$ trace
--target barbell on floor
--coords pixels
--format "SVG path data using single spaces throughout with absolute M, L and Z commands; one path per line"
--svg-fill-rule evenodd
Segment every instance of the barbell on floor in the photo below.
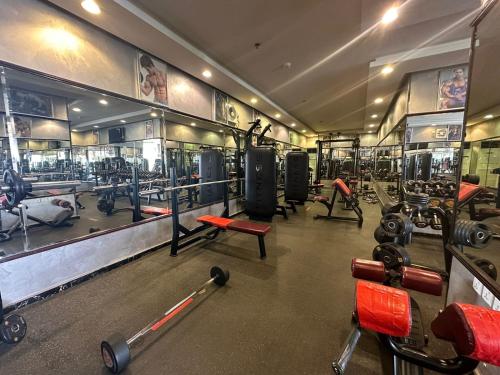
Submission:
M 142 337 L 153 331 L 156 331 L 173 318 L 193 302 L 196 297 L 203 294 L 207 286 L 213 283 L 219 286 L 224 286 L 229 279 L 229 271 L 223 269 L 219 267 L 215 266 L 210 269 L 210 279 L 200 287 L 185 298 L 169 309 L 159 318 L 151 322 L 145 327 L 130 338 L 126 340 L 121 334 L 114 334 L 107 340 L 101 342 L 101 353 L 105 366 L 113 373 L 119 373 L 127 366 L 130 361 L 130 349 L 132 344 Z
M 33 191 L 38 191 L 52 189 L 66 189 L 73 188 L 80 185 L 82 183 L 78 180 L 74 180 L 47 182 L 31 182 L 27 179 L 23 179 L 17 172 L 11 169 L 8 169 L 4 171 L 3 180 L 4 185 L 0 187 L 0 192 L 5 194 L 7 198 L 7 203 L 9 207 L 13 207 L 23 200 L 27 195 L 29 193 Z

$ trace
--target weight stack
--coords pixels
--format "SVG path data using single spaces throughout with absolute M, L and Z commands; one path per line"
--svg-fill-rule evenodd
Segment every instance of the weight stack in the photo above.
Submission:
M 286 201 L 290 200 L 302 202 L 302 203 L 306 201 L 308 197 L 309 173 L 308 166 L 309 168 L 309 157 L 307 152 L 294 151 L 289 153 L 286 155 L 285 166 L 285 199 Z
M 224 155 L 219 150 L 207 149 L 201 152 L 200 157 L 199 172 L 200 170 L 200 182 L 207 182 L 220 181 L 225 179 L 223 171 Z M 222 184 L 204 185 L 200 186 L 199 202 L 203 205 L 223 200 L 223 184 Z
M 251 219 L 271 221 L 276 209 L 277 198 L 276 185 L 276 150 L 272 147 L 262 146 L 251 147 L 246 151 L 245 160 L 245 199 L 246 197 L 245 209 L 246 213 Z

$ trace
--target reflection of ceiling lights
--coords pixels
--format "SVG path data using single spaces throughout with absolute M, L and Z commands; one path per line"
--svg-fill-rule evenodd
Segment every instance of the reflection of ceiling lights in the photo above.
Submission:
M 179 93 L 182 94 L 189 90 L 189 86 L 184 82 L 180 82 L 182 83 L 179 83 L 174 86 L 174 90 Z
M 392 66 L 388 65 L 384 67 L 381 71 L 381 72 L 383 75 L 387 75 L 391 74 L 394 70 L 394 68 Z
M 195 122 L 191 122 L 190 125 L 194 127 L 196 126 L 196 123 Z
M 494 116 L 492 114 L 488 114 L 484 116 L 484 119 L 492 119 Z
M 375 104 L 379 104 L 383 102 L 384 100 L 383 98 L 379 97 L 380 98 L 376 98 L 374 101 Z
M 157 113 L 153 112 L 151 113 L 151 117 L 157 117 L 158 116 Z
M 78 38 L 69 32 L 62 28 L 47 27 L 47 28 L 42 29 L 40 35 L 44 44 L 46 44 L 55 50 L 61 53 L 74 52 L 78 50 L 79 46 L 79 42 Z
M 75 112 L 81 112 L 81 109 L 79 107 L 75 107 L 71 109 Z
M 371 128 L 376 126 L 374 125 L 376 124 L 369 124 L 369 128 L 370 126 Z
M 81 6 L 89 13 L 97 15 L 101 13 L 101 10 L 99 6 L 95 1 L 96 0 L 85 0 L 81 2 Z
M 211 71 L 207 70 L 206 70 L 204 71 L 203 71 L 202 75 L 206 78 L 211 78 L 212 76 L 212 75 Z
M 256 104 L 258 101 L 258 99 L 256 98 L 252 98 L 251 101 L 252 104 Z
M 294 123 L 292 123 L 291 126 L 294 127 L 297 125 Z
M 378 115 L 376 114 L 374 114 L 370 116 L 372 117 L 370 118 L 374 119 L 378 118 Z
M 124 119 L 120 120 L 121 123 L 126 123 L 126 120 L 122 120 Z
M 382 23 L 387 25 L 391 23 L 397 19 L 399 15 L 398 10 L 398 8 L 394 7 L 392 7 L 386 11 L 381 20 Z
M 108 105 L 108 101 L 104 99 L 101 99 L 100 101 L 99 99 L 99 103 L 103 105 Z
M 280 113 L 276 113 L 275 116 L 275 117 L 279 119 L 281 116 L 281 114 Z

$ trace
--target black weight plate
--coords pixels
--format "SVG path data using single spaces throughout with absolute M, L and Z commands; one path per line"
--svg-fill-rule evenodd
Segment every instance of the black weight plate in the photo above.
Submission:
M 382 227 L 380 226 L 378 226 L 375 231 L 374 233 L 374 237 L 376 241 L 380 244 L 382 243 L 391 242 L 393 238 L 386 235 L 386 233 Z
M 497 270 L 494 264 L 488 260 L 486 259 L 481 258 L 473 260 L 474 264 L 484 271 L 489 277 L 496 281 L 497 279 Z
M 127 366 L 130 361 L 130 349 L 125 339 L 122 335 L 118 334 L 113 334 L 108 340 L 101 342 L 101 353 L 104 364 L 108 370 L 115 374 L 120 372 Z
M 407 266 L 411 265 L 411 260 L 409 255 L 405 248 L 397 244 L 393 243 L 384 243 L 375 247 L 372 254 L 372 260 L 379 261 L 383 262 L 387 270 L 397 270 L 403 266 Z
M 228 270 L 224 270 L 217 266 L 215 266 L 211 268 L 210 273 L 210 277 L 213 278 L 215 277 L 214 283 L 219 286 L 224 286 L 229 279 L 230 275 L 229 271 Z
M 8 344 L 16 344 L 22 341 L 26 334 L 27 328 L 26 322 L 23 317 L 15 314 L 13 314 L 4 318 L 0 326 L 0 339 L 4 342 Z

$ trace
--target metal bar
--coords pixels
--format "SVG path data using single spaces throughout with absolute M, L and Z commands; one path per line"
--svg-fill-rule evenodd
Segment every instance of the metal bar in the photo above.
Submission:
M 169 191 L 186 189 L 195 187 L 199 186 L 224 183 L 229 183 L 234 182 L 240 180 L 246 180 L 243 178 L 240 179 L 235 179 L 221 180 L 208 182 L 204 182 L 195 184 L 184 185 L 173 187 L 166 188 L 165 191 Z
M 350 360 L 355 349 L 359 339 L 361 336 L 361 332 L 360 327 L 354 326 L 346 340 L 343 346 L 343 350 L 338 359 L 332 362 L 332 367 L 336 375 L 343 375 L 347 366 L 347 365 Z
M 31 184 L 32 190 L 40 190 L 55 189 L 59 188 L 61 189 L 68 188 L 72 188 L 81 185 L 81 181 L 75 180 L 73 181 L 63 181 L 41 182 L 36 182 Z

